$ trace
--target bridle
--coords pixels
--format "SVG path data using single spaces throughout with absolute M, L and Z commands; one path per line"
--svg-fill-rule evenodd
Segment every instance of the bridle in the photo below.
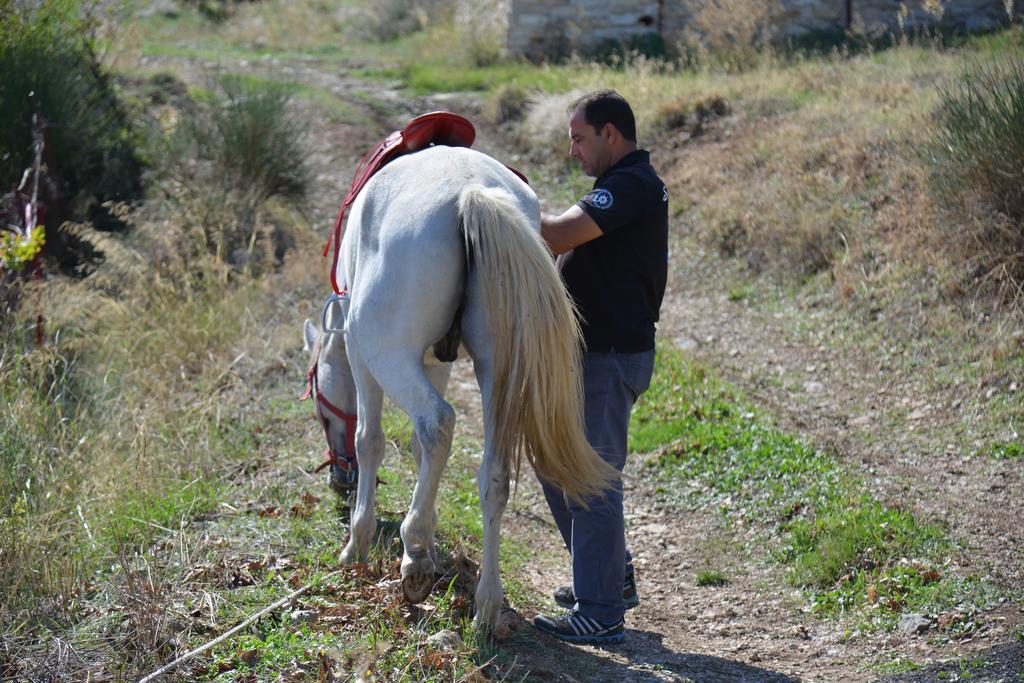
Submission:
M 357 423 L 357 415 L 353 413 L 348 413 L 332 403 L 320 392 L 316 378 L 319 358 L 311 364 L 307 377 L 307 390 L 299 400 L 304 400 L 315 396 L 315 409 L 317 417 L 323 427 L 328 446 L 324 453 L 326 460 L 314 470 L 318 473 L 330 465 L 337 465 L 344 475 L 349 485 L 354 485 L 358 477 L 358 466 L 355 454 L 355 434 Z M 333 448 L 330 433 L 330 424 L 324 412 L 326 411 L 343 420 L 346 432 L 345 437 L 344 451 L 340 452 Z
M 323 428 L 328 447 L 324 452 L 326 460 L 314 470 L 318 473 L 331 465 L 336 465 L 344 476 L 348 486 L 354 485 L 358 478 L 358 466 L 355 447 L 355 435 L 357 424 L 357 414 L 346 412 L 329 401 L 318 388 L 317 376 L 320 354 L 323 348 L 321 341 L 316 349 L 314 357 L 307 374 L 307 389 L 299 400 L 305 400 L 311 397 L 315 398 L 315 413 Z M 345 424 L 345 436 L 344 451 L 340 452 L 333 448 L 330 432 L 330 424 L 325 412 L 340 418 Z M 328 328 L 326 324 L 326 312 L 331 303 L 348 297 L 347 287 L 342 293 L 330 295 L 324 305 L 321 326 L 323 332 L 342 333 L 340 329 Z

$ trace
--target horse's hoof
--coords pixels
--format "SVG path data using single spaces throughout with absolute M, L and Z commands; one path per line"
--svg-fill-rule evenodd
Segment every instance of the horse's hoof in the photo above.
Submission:
M 358 561 L 358 552 L 352 543 L 349 543 L 343 550 L 339 558 L 341 564 L 349 564 Z
M 434 584 L 433 570 L 428 574 L 414 574 L 407 576 L 402 579 L 402 588 L 405 599 L 412 604 L 417 604 L 425 600 L 429 595 Z
M 420 603 L 428 597 L 433 587 L 435 581 L 434 574 L 434 564 L 428 556 L 416 560 L 408 559 L 403 562 L 401 570 L 402 578 L 402 588 L 405 599 L 412 604 Z

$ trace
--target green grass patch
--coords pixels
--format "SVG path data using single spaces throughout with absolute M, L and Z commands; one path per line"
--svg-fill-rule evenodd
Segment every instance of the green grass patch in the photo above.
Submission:
M 725 517 L 765 525 L 782 536 L 783 548 L 774 558 L 785 566 L 792 584 L 807 589 L 817 612 L 831 617 L 854 611 L 866 628 L 893 628 L 907 608 L 931 613 L 949 609 L 967 615 L 1005 599 L 1003 594 L 981 579 L 959 576 L 948 569 L 948 559 L 955 550 L 939 526 L 920 520 L 909 511 L 879 502 L 837 459 L 779 430 L 750 408 L 732 387 L 714 378 L 704 367 L 689 361 L 675 349 L 659 348 L 654 381 L 634 412 L 630 443 L 634 450 L 657 450 L 658 456 L 647 461 L 649 468 L 667 481 L 664 490 L 678 490 L 681 482 L 691 504 L 718 509 Z
M 511 62 L 481 67 L 460 66 L 432 60 L 408 64 L 396 72 L 392 72 L 415 94 L 458 91 L 491 91 L 501 86 L 515 86 L 547 92 L 563 92 L 572 88 L 575 80 L 579 75 L 579 69 L 568 67 L 539 67 L 525 63 Z
M 756 289 L 754 285 L 749 284 L 745 285 L 739 285 L 732 288 L 728 291 L 727 297 L 729 301 L 735 302 L 748 301 L 752 299 L 756 293 Z
M 1018 439 L 996 443 L 991 445 L 986 451 L 992 458 L 1003 460 L 1016 459 L 1024 457 L 1024 444 Z
M 744 515 L 763 521 L 777 521 L 838 495 L 842 488 L 843 473 L 833 459 L 775 428 L 762 423 L 752 409 L 743 405 L 735 389 L 713 377 L 702 365 L 687 361 L 679 351 L 662 347 L 657 352 L 655 375 L 650 388 L 643 396 L 633 414 L 630 438 L 631 450 L 652 451 L 661 448 L 660 456 L 648 464 L 671 478 L 688 479 L 696 498 L 731 510 L 744 509 Z
M 790 543 L 785 552 L 792 566 L 793 578 L 796 584 L 824 588 L 834 585 L 848 570 L 864 569 L 869 572 L 879 567 L 889 566 L 903 558 L 917 555 L 940 556 L 948 551 L 941 528 L 921 523 L 907 511 L 884 506 L 865 493 L 851 499 L 839 497 L 829 499 L 813 518 L 799 518 L 785 525 L 790 533 Z
M 146 547 L 158 537 L 177 532 L 180 528 L 194 518 L 216 507 L 224 491 L 223 487 L 215 481 L 198 478 L 187 482 L 161 481 L 161 490 L 143 490 L 137 493 L 132 488 L 116 505 L 110 512 L 105 524 L 98 530 L 97 539 L 115 552 L 119 549 Z
M 723 571 L 707 569 L 698 572 L 695 578 L 696 585 L 700 587 L 716 587 L 725 585 L 729 582 Z

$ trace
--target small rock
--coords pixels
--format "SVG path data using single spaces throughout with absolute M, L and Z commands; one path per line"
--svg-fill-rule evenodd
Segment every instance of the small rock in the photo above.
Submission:
M 311 623 L 316 621 L 319 616 L 318 612 L 314 610 L 296 610 L 291 612 L 290 616 L 293 621 L 297 623 Z
M 815 381 L 808 381 L 804 383 L 804 390 L 809 393 L 820 393 L 824 390 L 824 386 L 822 383 Z
M 870 425 L 873 421 L 873 416 L 870 414 L 864 414 L 848 420 L 848 424 L 852 426 L 865 426 Z
M 451 651 L 459 647 L 462 643 L 461 637 L 455 632 L 451 630 L 445 629 L 428 637 L 427 643 L 438 649 L 445 651 Z
M 898 627 L 899 631 L 912 635 L 925 633 L 931 625 L 931 620 L 922 614 L 912 613 L 901 615 Z
M 805 625 L 801 624 L 797 624 L 790 629 L 790 634 L 794 636 L 803 640 L 810 640 L 810 634 L 807 629 Z
M 686 351 L 693 351 L 699 348 L 699 342 L 691 337 L 682 336 L 675 338 L 674 343 L 677 348 Z

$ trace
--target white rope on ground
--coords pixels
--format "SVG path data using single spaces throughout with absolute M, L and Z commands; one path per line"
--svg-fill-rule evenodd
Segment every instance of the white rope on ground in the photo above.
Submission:
M 244 628 L 303 593 L 313 586 L 312 582 L 294 591 L 250 617 L 243 622 L 209 642 L 189 652 L 139 680 L 138 683 L 147 683 L 172 670 L 189 659 L 210 649 Z M 339 574 L 343 570 L 336 570 L 319 578 L 323 580 Z

